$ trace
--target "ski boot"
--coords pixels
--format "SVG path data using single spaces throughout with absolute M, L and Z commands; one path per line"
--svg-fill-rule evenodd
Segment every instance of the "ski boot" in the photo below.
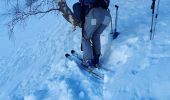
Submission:
M 100 55 L 95 55 L 93 60 L 92 61 L 94 67 L 97 68 L 99 67 L 99 59 Z
M 86 67 L 86 68 L 90 70 L 93 69 L 93 64 L 92 60 L 83 60 L 82 65 Z

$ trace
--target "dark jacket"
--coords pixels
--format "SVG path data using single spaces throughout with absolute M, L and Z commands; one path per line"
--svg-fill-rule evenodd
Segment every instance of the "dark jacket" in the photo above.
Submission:
M 73 12 L 76 18 L 80 21 L 84 21 L 85 17 L 91 9 L 92 8 L 88 5 L 90 5 L 94 4 L 95 0 L 79 0 L 79 2 L 75 3 L 73 6 Z
M 73 12 L 75 16 L 79 21 L 83 22 L 85 20 L 85 16 L 88 14 L 91 9 L 97 7 L 101 7 L 107 9 L 109 5 L 110 1 L 111 0 L 78 0 L 80 1 L 76 3 L 73 5 Z M 106 1 L 108 2 L 106 3 L 105 1 Z

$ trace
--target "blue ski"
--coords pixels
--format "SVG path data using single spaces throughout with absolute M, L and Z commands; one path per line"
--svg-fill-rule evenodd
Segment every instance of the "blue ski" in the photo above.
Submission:
M 76 52 L 75 50 L 71 50 L 71 54 L 81 60 L 82 60 L 82 59 L 81 55 Z M 106 68 L 101 65 L 98 65 L 100 66 L 96 68 L 101 69 L 102 69 L 106 71 L 115 72 L 113 70 Z
M 79 68 L 85 70 L 86 71 L 93 76 L 98 79 L 100 79 L 104 80 L 104 74 L 101 73 L 95 70 L 93 69 L 95 68 L 89 68 L 86 66 L 82 65 L 82 60 L 78 59 L 78 58 L 67 53 L 66 52 L 65 57 L 68 58 L 70 60 L 75 62 Z

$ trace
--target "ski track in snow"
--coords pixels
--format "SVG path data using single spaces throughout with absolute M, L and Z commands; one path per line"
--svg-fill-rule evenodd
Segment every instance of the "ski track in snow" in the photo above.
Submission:
M 79 51 L 81 40 L 80 28 L 73 32 L 72 33 L 72 28 L 61 16 L 57 16 L 59 22 L 46 32 L 47 34 L 42 34 L 37 36 L 37 40 L 31 45 L 25 44 L 21 47 L 10 57 L 0 58 L 0 100 L 168 100 L 170 96 L 169 88 L 170 80 L 169 68 L 170 64 L 170 42 L 169 25 L 170 21 L 168 12 L 170 12 L 168 4 L 166 4 L 169 0 L 161 1 L 160 12 L 158 19 L 157 28 L 155 35 L 155 39 L 152 41 L 149 40 L 149 32 L 151 13 L 149 9 L 151 1 L 141 0 L 142 1 L 129 0 L 127 1 L 111 1 L 111 8 L 117 3 L 120 7 L 118 30 L 121 34 L 117 39 L 113 41 L 109 33 L 111 29 L 107 28 L 101 36 L 102 44 L 102 56 L 101 61 L 104 66 L 105 67 L 113 70 L 113 72 L 102 72 L 106 75 L 104 81 L 97 80 L 89 76 L 89 77 L 78 68 L 75 63 L 65 59 L 64 54 L 72 49 Z M 112 16 L 114 20 L 115 9 L 112 8 Z

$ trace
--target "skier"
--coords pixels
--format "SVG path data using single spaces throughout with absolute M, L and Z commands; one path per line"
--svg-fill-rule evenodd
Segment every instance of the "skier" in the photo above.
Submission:
M 90 68 L 91 67 L 98 67 L 99 63 L 99 59 L 101 55 L 101 45 L 100 36 L 101 34 L 109 24 L 111 20 L 110 13 L 108 10 L 108 8 L 110 1 L 108 0 L 79 0 L 79 2 L 75 3 L 73 6 L 73 12 L 76 18 L 81 22 L 82 32 L 82 46 L 83 56 L 83 60 L 82 64 Z

